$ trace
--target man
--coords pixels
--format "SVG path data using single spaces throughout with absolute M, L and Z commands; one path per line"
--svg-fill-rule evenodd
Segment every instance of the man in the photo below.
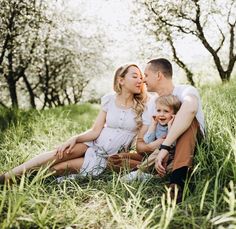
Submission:
M 144 72 L 145 76 L 144 82 L 146 83 L 147 89 L 150 92 L 155 92 L 158 96 L 172 94 L 178 97 L 182 104 L 173 121 L 172 127 L 167 136 L 162 143 L 160 147 L 160 142 L 155 142 L 151 144 L 146 144 L 143 139 L 143 137 L 151 122 L 152 116 L 154 116 L 156 112 L 155 105 L 155 98 L 153 97 L 148 101 L 146 109 L 143 114 L 143 125 L 139 133 L 137 141 L 137 150 L 139 153 L 146 152 L 153 152 L 157 147 L 161 148 L 155 162 L 155 166 L 157 171 L 160 176 L 164 176 L 166 173 L 166 169 L 170 147 L 172 143 L 176 141 L 176 149 L 173 164 L 172 172 L 170 178 L 170 185 L 172 196 L 175 188 L 177 187 L 178 191 L 177 203 L 182 200 L 182 192 L 187 174 L 188 170 L 192 165 L 192 161 L 198 133 L 202 133 L 204 136 L 204 117 L 200 97 L 197 89 L 189 85 L 174 85 L 172 79 L 172 66 L 170 62 L 163 58 L 159 59 L 154 59 L 148 62 Z

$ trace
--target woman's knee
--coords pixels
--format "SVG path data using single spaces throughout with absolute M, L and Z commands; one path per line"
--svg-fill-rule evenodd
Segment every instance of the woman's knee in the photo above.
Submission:
M 70 153 L 71 154 L 81 156 L 83 156 L 88 148 L 89 147 L 85 144 L 83 143 L 79 143 L 75 145 L 72 149 Z

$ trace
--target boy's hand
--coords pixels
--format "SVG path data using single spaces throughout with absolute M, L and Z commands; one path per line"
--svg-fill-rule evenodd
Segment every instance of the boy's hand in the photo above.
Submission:
M 154 124 L 158 124 L 158 120 L 157 116 L 152 116 L 152 123 Z
M 158 139 L 148 144 L 149 148 L 150 146 L 150 150 L 152 153 L 155 149 L 159 148 L 162 143 L 163 143 L 165 139 L 163 138 L 159 139 Z
M 170 129 L 174 121 L 175 117 L 175 115 L 172 115 L 172 117 L 170 121 L 168 123 L 168 129 Z

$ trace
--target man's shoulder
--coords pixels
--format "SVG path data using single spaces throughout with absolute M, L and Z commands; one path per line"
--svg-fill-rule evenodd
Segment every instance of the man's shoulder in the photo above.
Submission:
M 191 85 L 185 84 L 179 84 L 174 86 L 174 90 L 178 90 L 176 91 L 180 90 L 179 91 L 187 89 L 190 89 L 197 90 L 196 87 L 195 87 Z
M 200 99 L 200 96 L 198 90 L 193 86 L 191 85 L 182 84 L 178 85 L 175 85 L 174 89 L 172 94 L 178 97 L 178 99 L 182 102 L 183 102 L 186 96 L 194 96 L 198 99 Z
M 180 85 L 175 85 L 173 93 L 173 95 L 180 96 L 183 94 L 198 94 L 198 92 L 197 88 L 191 85 L 183 84 L 178 84 Z

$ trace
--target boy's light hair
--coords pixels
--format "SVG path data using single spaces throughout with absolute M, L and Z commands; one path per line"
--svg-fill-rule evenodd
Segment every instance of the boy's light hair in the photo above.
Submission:
M 155 103 L 157 104 L 155 105 L 159 104 L 167 106 L 171 108 L 172 109 L 173 109 L 175 115 L 177 113 L 181 105 L 181 102 L 180 101 L 176 96 L 172 95 L 163 95 L 165 96 L 160 96 L 156 99 Z

